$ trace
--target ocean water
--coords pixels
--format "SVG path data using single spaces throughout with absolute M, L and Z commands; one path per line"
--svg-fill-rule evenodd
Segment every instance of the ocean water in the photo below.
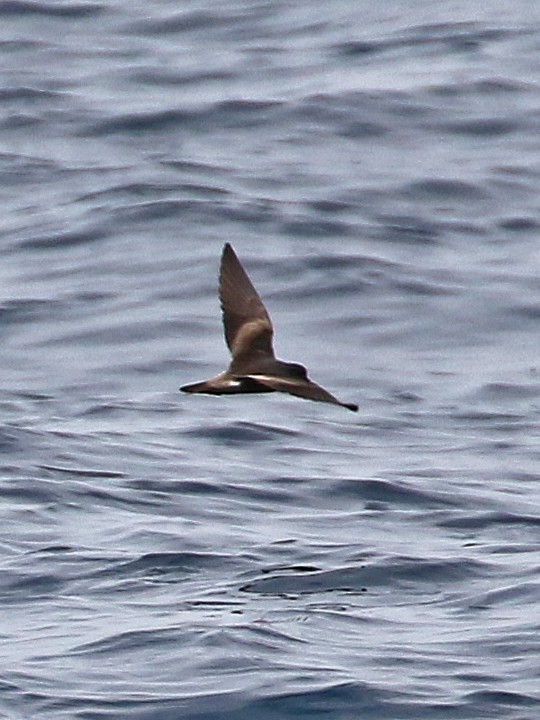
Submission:
M 0 355 L 2 374 L 0 437 L 0 719 L 155 720 L 323 720 L 536 720 L 540 710 L 540 5 L 528 2 L 309 0 L 297 3 L 279 1 L 5 0 L 0 5 L 0 193 Z M 278 356 L 306 364 L 313 379 L 360 408 L 359 414 L 278 394 L 227 398 L 181 395 L 178 386 L 214 375 L 228 364 L 217 296 L 218 263 L 224 242 L 232 243 L 273 316 Z

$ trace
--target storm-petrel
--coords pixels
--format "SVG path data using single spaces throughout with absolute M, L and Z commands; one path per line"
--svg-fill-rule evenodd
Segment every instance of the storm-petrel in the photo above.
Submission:
M 225 338 L 233 358 L 227 370 L 214 378 L 181 387 L 181 392 L 200 393 L 215 395 L 253 393 L 282 392 L 311 400 L 336 404 L 354 411 L 358 411 L 358 405 L 340 401 L 330 393 L 309 379 L 305 367 L 296 363 L 284 362 L 275 358 L 272 341 L 273 327 L 267 310 L 245 271 L 231 245 L 226 243 L 222 255 L 219 280 L 219 293 L 222 310 Z

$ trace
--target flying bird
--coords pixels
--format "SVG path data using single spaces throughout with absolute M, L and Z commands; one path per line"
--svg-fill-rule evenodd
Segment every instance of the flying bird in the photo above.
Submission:
M 215 395 L 254 393 L 282 392 L 310 400 L 335 404 L 356 412 L 359 405 L 342 402 L 323 388 L 309 379 L 306 368 L 300 364 L 281 361 L 275 357 L 273 346 L 273 326 L 267 310 L 230 244 L 226 242 L 222 254 L 219 279 L 219 292 L 226 342 L 232 356 L 232 360 L 227 370 L 219 375 L 208 380 L 183 386 L 179 390 L 189 393 L 201 393 Z

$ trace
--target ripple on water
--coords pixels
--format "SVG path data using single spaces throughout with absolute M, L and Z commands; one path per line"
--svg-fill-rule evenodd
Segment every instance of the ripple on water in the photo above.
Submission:
M 38 718 L 261 720 L 301 717 L 312 719 L 532 720 L 538 698 L 538 399 L 538 200 L 538 29 L 531 3 L 438 3 L 439 23 L 425 23 L 426 1 L 410 0 L 403 15 L 390 3 L 321 2 L 135 3 L 106 0 L 9 0 L 1 1 L 3 146 L 0 162 L 3 195 L 0 327 L 3 376 L 0 497 L 1 715 Z M 318 404 L 282 399 L 182 402 L 177 386 L 210 375 L 218 352 L 225 358 L 216 292 L 219 257 L 224 242 L 232 242 L 276 317 L 278 355 L 309 358 L 327 372 L 329 388 L 356 387 L 363 399 L 358 421 Z
M 422 593 L 422 587 L 433 583 L 450 585 L 480 576 L 488 572 L 488 564 L 466 558 L 435 560 L 423 558 L 393 557 L 391 558 L 371 558 L 357 565 L 328 570 L 299 566 L 270 568 L 266 569 L 263 576 L 253 579 L 242 587 L 243 592 L 276 595 L 304 595 L 335 594 L 339 596 L 343 594 L 361 594 L 390 586 L 396 588 L 401 586 L 410 588 L 414 586 L 415 592 Z
M 236 422 L 225 425 L 201 427 L 184 431 L 184 434 L 225 444 L 230 443 L 241 445 L 256 442 L 261 442 L 276 441 L 283 437 L 294 437 L 299 434 L 295 431 L 281 427 L 247 422 Z
M 74 2 L 67 5 L 60 5 L 49 2 L 38 2 L 34 0 L 4 0 L 0 5 L 0 17 L 4 16 L 7 17 L 18 16 L 22 17 L 31 16 L 38 16 L 69 20 L 70 19 L 84 19 L 89 17 L 93 17 L 106 10 L 106 5 L 102 3 L 94 3 Z

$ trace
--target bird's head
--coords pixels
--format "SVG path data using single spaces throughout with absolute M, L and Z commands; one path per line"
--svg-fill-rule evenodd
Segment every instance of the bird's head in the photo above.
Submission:
M 302 365 L 297 363 L 288 363 L 287 366 L 292 375 L 298 379 L 307 380 L 307 372 L 306 368 Z

